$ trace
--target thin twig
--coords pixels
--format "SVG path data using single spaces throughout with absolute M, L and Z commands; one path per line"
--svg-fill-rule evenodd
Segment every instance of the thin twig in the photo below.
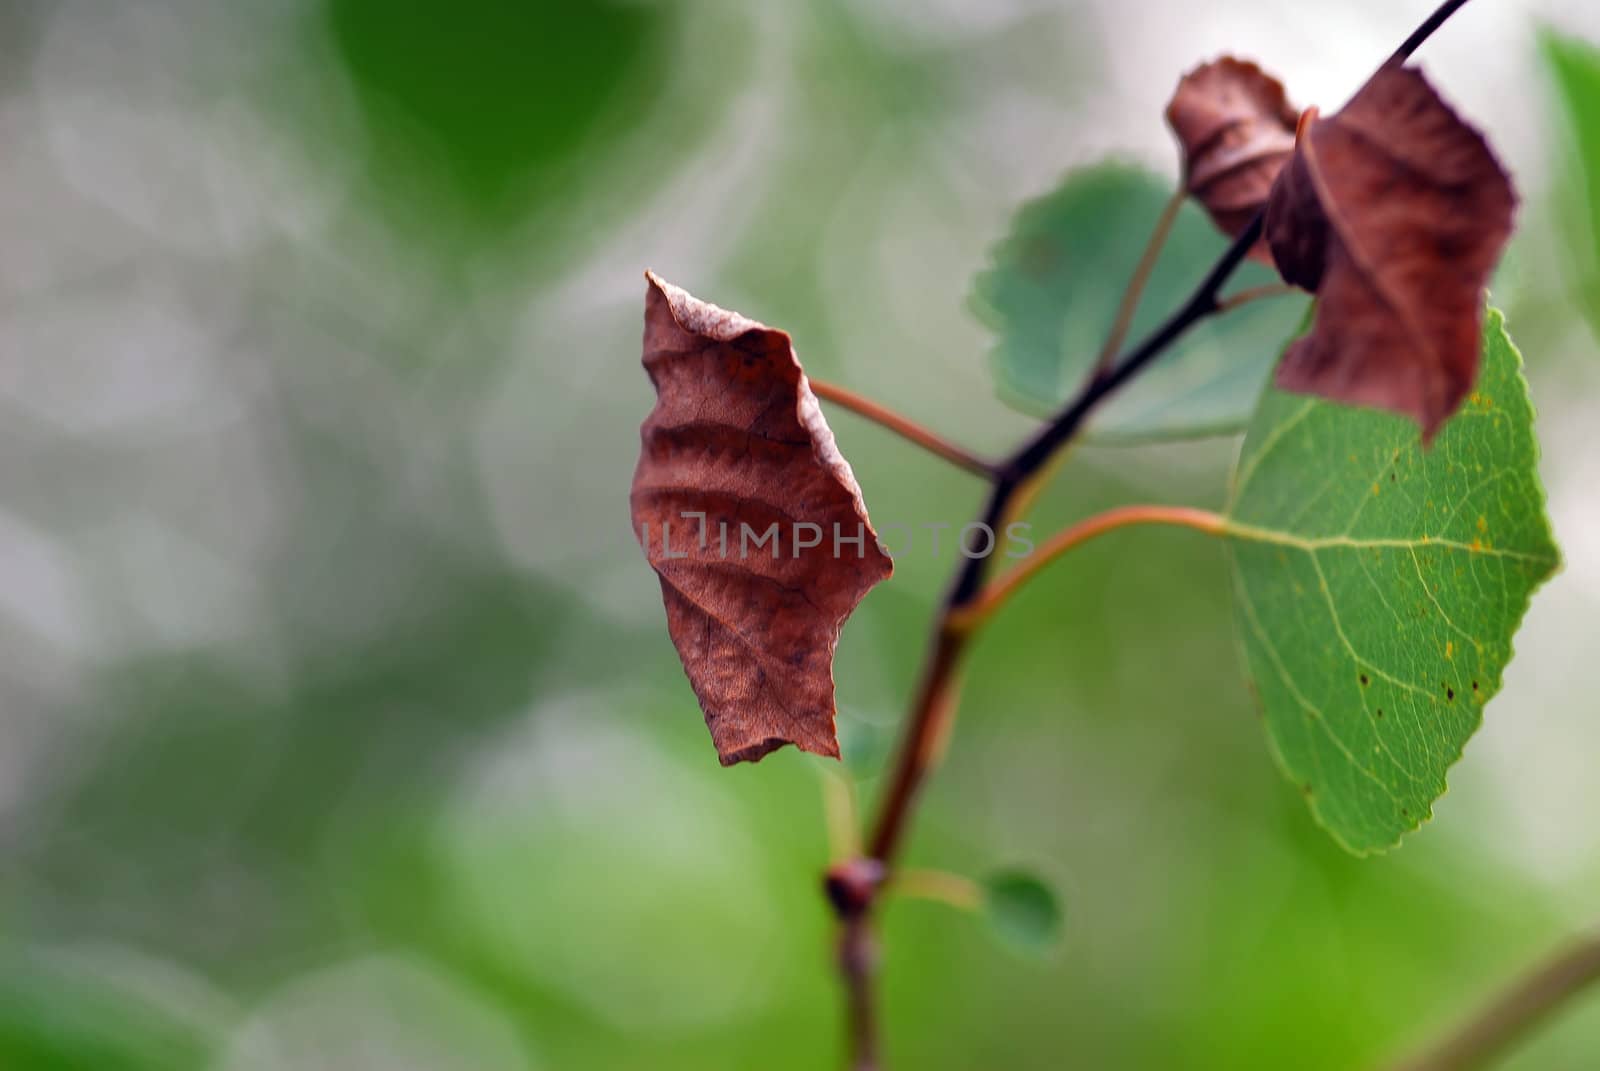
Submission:
M 1065 464 L 1071 452 L 1070 444 L 1056 452 L 1051 459 L 1019 487 L 1012 497 L 995 528 L 996 533 L 1008 533 L 1011 524 L 1024 518 L 1056 474 Z
M 1275 284 L 1267 284 L 1238 291 L 1221 299 L 1219 304 L 1221 311 L 1230 311 L 1255 301 L 1290 295 L 1297 292 L 1297 288 L 1288 284 L 1279 283 Z
M 1227 533 L 1227 519 L 1211 510 L 1164 505 L 1134 505 L 1112 509 L 1090 517 L 1056 534 L 1016 567 L 984 588 L 980 595 L 956 615 L 956 623 L 969 632 L 987 620 L 1018 590 L 1052 561 L 1071 550 L 1101 535 L 1121 528 L 1138 525 L 1153 525 L 1185 527 L 1215 535 Z
M 1140 300 L 1155 265 L 1187 196 L 1187 189 L 1181 183 L 1166 203 L 1123 294 L 1114 322 L 1090 374 L 1095 377 L 1105 374 L 1112 366 L 1124 343 Z
M 1600 982 L 1600 933 L 1565 948 L 1491 1000 L 1457 1030 L 1434 1047 L 1411 1060 L 1395 1065 L 1390 1071 L 1464 1071 L 1484 1067 L 1517 1040 L 1589 986 Z
M 875 971 L 876 943 L 868 914 L 862 913 L 845 920 L 839 947 L 840 972 L 846 983 L 850 1044 L 849 1066 L 853 1071 L 879 1071 L 879 1049 L 873 979 Z
M 1388 60 L 1388 64 L 1400 64 L 1408 60 L 1417 49 L 1455 13 L 1466 4 L 1468 0 L 1446 0 L 1401 44 Z
M 890 785 L 883 797 L 868 845 L 870 857 L 887 868 L 897 854 L 909 810 L 922 781 L 940 759 L 957 703 L 959 667 L 969 634 L 951 620 L 952 614 L 948 608 L 941 618 L 906 727 Z
M 830 868 L 827 886 L 841 924 L 838 955 L 849 998 L 854 1071 L 877 1071 L 878 1041 L 872 993 L 875 951 L 871 920 L 875 899 L 892 872 L 917 794 L 937 761 L 953 722 L 959 669 L 971 630 L 961 617 L 981 596 L 987 573 L 988 554 L 965 558 L 943 602 L 907 725 L 869 838 L 868 857 Z M 1212 266 L 1186 301 L 1143 341 L 1102 373 L 1093 376 L 1053 419 L 999 465 L 983 467 L 992 487 L 980 519 L 992 531 L 999 531 L 1020 491 L 1025 494 L 1058 451 L 1073 440 L 1098 405 L 1147 367 L 1195 324 L 1221 311 L 1218 293 L 1261 237 L 1264 220 L 1259 212 Z M 1404 61 L 1467 0 L 1447 0 L 1392 56 L 1390 62 Z M 921 437 L 906 436 L 933 450 Z M 850 895 L 840 895 L 841 884 L 849 886 Z M 905 435 L 901 426 L 885 424 Z
M 917 794 L 938 760 L 951 729 L 956 708 L 958 672 L 970 632 L 961 622 L 962 612 L 978 597 L 985 577 L 987 556 L 967 557 L 945 599 L 890 778 L 868 841 L 868 861 L 876 865 L 879 882 L 888 875 L 899 852 Z M 1191 326 L 1218 311 L 1217 293 L 1261 234 L 1260 216 L 1231 245 L 1180 309 L 1105 375 L 1092 379 L 1050 424 L 1021 446 L 999 469 L 981 520 L 994 532 L 1009 514 L 1013 497 L 1033 480 L 1060 448 L 1070 441 L 1097 405 L 1151 362 Z M 872 950 L 871 911 L 879 885 L 869 889 L 848 913 L 842 911 L 838 953 L 849 997 L 853 1038 L 858 1040 L 851 1066 L 857 1071 L 876 1067 L 876 1028 L 855 1021 L 856 1014 L 871 1014 L 871 972 Z M 870 1051 L 858 1046 L 871 1042 Z
M 994 475 L 993 465 L 900 414 L 882 405 L 841 386 L 812 378 L 809 382 L 812 391 L 817 397 L 836 403 L 897 434 L 916 445 L 967 471 L 987 479 Z

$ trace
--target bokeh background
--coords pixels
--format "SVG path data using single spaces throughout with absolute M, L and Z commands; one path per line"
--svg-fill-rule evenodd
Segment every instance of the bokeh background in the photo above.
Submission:
M 785 750 L 752 767 L 720 769 L 665 631 L 657 586 L 628 532 L 627 490 L 650 390 L 638 364 L 643 268 L 793 333 L 810 371 L 882 398 L 972 446 L 996 451 L 1030 425 L 993 398 L 968 286 L 1014 209 L 1072 168 L 1111 156 L 1177 172 L 1160 111 L 1180 71 L 1227 48 L 1284 73 L 1295 100 L 1335 107 L 1430 8 L 1432 0 L 457 0 L 0 0 L 0 1067 L 22 1071 L 489 1071 L 833 1067 L 840 1019 L 818 873 L 828 858 L 821 761 Z M 1428 826 L 1387 857 L 1350 859 L 1322 833 L 1274 766 L 1237 667 L 1220 549 L 1189 532 L 1128 532 L 1074 554 L 1017 600 L 977 649 L 953 746 L 914 829 L 911 861 L 965 873 L 1027 864 L 1059 889 L 1066 930 L 1052 955 L 1015 956 L 973 919 L 938 903 L 893 902 L 886 915 L 885 1012 L 890 1056 L 903 1068 L 1355 1068 L 1424 1040 L 1566 934 L 1600 922 L 1600 664 L 1591 653 L 1600 607 L 1600 366 L 1567 241 L 1585 209 L 1536 31 L 1544 24 L 1600 41 L 1600 8 L 1585 0 L 1478 0 L 1423 51 L 1436 83 L 1489 133 L 1524 192 L 1523 227 L 1495 289 L 1528 360 L 1564 572 L 1537 597 L 1505 684 Z M 847 626 L 836 663 L 850 776 L 869 799 L 950 561 L 910 555 Z M 1220 504 L 1234 442 L 1080 450 L 1038 512 L 1041 527 L 1128 499 Z M 877 517 L 912 523 L 968 520 L 980 488 L 843 412 L 832 421 Z M 1507 1061 L 1521 1071 L 1600 1068 L 1600 1000 L 1588 1000 Z

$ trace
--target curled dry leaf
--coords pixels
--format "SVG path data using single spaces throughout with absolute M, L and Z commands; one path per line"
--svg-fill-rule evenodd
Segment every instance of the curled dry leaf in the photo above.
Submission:
M 832 659 L 841 625 L 869 589 L 892 573 L 892 562 L 875 535 L 849 464 L 841 456 L 786 334 L 706 303 L 648 273 L 642 361 L 657 391 L 657 403 L 641 428 L 642 448 L 631 491 L 632 524 L 650 563 L 659 576 L 671 635 L 724 765 L 759 758 L 789 742 L 809 752 L 837 757 Z
M 1181 146 L 1186 191 L 1203 206 L 1220 230 L 1236 238 L 1264 207 L 1276 177 L 1294 152 L 1297 112 L 1288 102 L 1283 85 L 1251 62 L 1225 57 L 1194 69 L 1182 78 L 1166 110 L 1166 117 Z M 1251 251 L 1254 257 L 1270 264 L 1270 257 L 1264 242 Z
M 1510 182 L 1481 135 L 1457 117 L 1416 69 L 1393 66 L 1381 69 L 1341 111 L 1325 119 L 1307 114 L 1292 161 L 1279 177 L 1267 206 L 1266 237 L 1283 278 L 1320 296 L 1312 332 L 1289 346 L 1276 381 L 1283 389 L 1396 411 L 1415 418 L 1428 441 L 1471 391 L 1478 372 L 1485 286 L 1512 229 L 1516 198 Z

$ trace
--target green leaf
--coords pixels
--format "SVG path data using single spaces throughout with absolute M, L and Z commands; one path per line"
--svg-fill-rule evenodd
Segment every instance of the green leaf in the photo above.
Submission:
M 1577 220 L 1562 229 L 1569 241 L 1576 268 L 1572 291 L 1582 303 L 1596 331 L 1600 333 L 1600 50 L 1590 44 L 1546 30 L 1541 35 L 1541 49 L 1551 70 L 1570 125 L 1573 141 L 1567 163 L 1570 173 L 1566 180 L 1576 203 L 1570 207 Z
M 1228 515 L 1228 539 L 1243 652 L 1281 766 L 1306 796 L 1315 816 L 1341 844 L 1356 854 L 1389 848 L 1428 817 L 1446 787 L 1445 774 L 1480 723 L 1483 705 L 1496 693 L 1531 593 L 1559 564 L 1537 475 L 1533 413 L 1520 363 L 1499 311 L 1490 308 L 1485 325 L 1483 363 L 1477 390 L 1425 451 L 1412 422 L 1394 415 L 1268 389 L 1242 445 Z
M 973 301 L 975 312 L 999 336 L 990 356 L 999 394 L 1006 403 L 1033 415 L 1047 415 L 1073 393 L 1089 371 L 1112 326 L 1126 286 L 1172 192 L 1172 183 L 1126 165 L 1104 165 L 1070 174 L 1056 191 L 1021 208 L 1009 233 L 992 251 L 992 266 L 975 279 Z M 1174 351 L 1098 413 L 1089 436 L 1102 442 L 1135 442 L 1242 431 L 1285 338 L 1304 314 L 1304 298 L 1282 297 L 1254 302 L 1194 328 Z M 1135 343 L 1186 297 L 1227 244 L 1197 207 L 1187 203 L 1180 213 L 1145 290 L 1127 340 Z M 1247 263 L 1235 277 L 1239 288 L 1275 282 L 1277 277 L 1262 265 Z
M 984 914 L 999 937 L 1018 950 L 1031 953 L 1040 953 L 1053 946 L 1059 937 L 1062 924 L 1062 912 L 1053 890 L 1037 875 L 1023 870 L 1012 869 L 992 873 L 984 879 Z

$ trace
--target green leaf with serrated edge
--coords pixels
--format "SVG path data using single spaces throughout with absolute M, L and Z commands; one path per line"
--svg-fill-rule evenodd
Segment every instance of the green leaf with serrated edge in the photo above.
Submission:
M 985 916 L 997 935 L 1008 944 L 1021 951 L 1039 953 L 1051 947 L 1060 936 L 1062 913 L 1054 892 L 1039 876 L 1027 871 L 1012 869 L 989 874 L 982 883 L 984 894 L 983 908 Z
M 1597 333 L 1600 333 L 1600 47 L 1546 30 L 1541 35 L 1541 48 L 1554 80 L 1573 140 L 1570 154 L 1564 162 L 1568 174 L 1564 179 L 1576 203 L 1573 207 L 1575 218 L 1562 228 L 1574 258 L 1575 276 L 1571 290 L 1581 302 Z
M 974 281 L 973 305 L 977 315 L 998 335 L 990 357 L 1000 397 L 1015 408 L 1040 417 L 1054 410 L 1080 386 L 1110 331 L 1125 288 L 1173 190 L 1172 183 L 1132 166 L 1111 164 L 1074 172 L 1053 192 L 1021 208 L 1009 233 L 992 251 L 991 266 Z M 1095 417 L 1086 438 L 1107 443 L 1183 438 L 1242 430 L 1285 338 L 1304 314 L 1305 298 L 1279 297 L 1252 303 L 1197 325 L 1147 373 L 1109 402 Z M 1127 341 L 1134 343 L 1182 303 L 1227 244 L 1199 209 L 1187 203 L 1180 213 L 1144 292 Z M 1268 269 L 1249 262 L 1238 271 L 1234 285 L 1241 288 L 1278 281 Z
M 1267 389 L 1241 447 L 1228 514 L 1227 535 L 1238 624 L 1245 659 L 1280 765 L 1303 792 L 1318 819 L 1346 849 L 1359 854 L 1388 848 L 1430 816 L 1432 804 L 1446 789 L 1446 773 L 1480 723 L 1483 705 L 1498 691 L 1516 631 L 1534 591 L 1559 565 L 1536 469 L 1538 450 L 1522 363 L 1498 310 L 1488 310 L 1482 364 L 1477 390 L 1424 451 L 1414 423 L 1400 416 Z

